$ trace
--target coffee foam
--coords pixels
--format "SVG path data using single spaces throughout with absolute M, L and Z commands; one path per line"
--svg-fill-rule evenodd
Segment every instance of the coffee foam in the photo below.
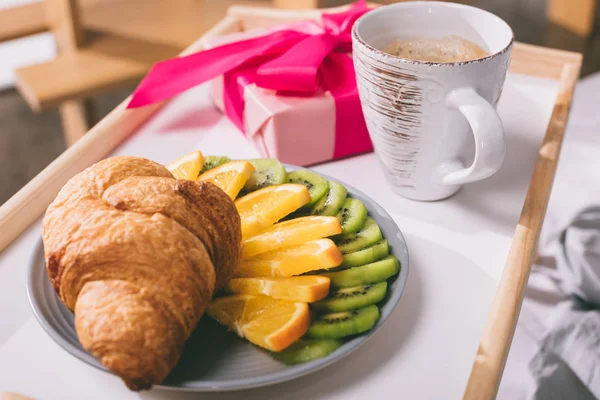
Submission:
M 488 56 L 490 54 L 476 44 L 457 35 L 450 35 L 442 38 L 413 38 L 396 40 L 384 49 L 387 53 L 407 59 L 434 62 L 454 62 L 472 60 Z

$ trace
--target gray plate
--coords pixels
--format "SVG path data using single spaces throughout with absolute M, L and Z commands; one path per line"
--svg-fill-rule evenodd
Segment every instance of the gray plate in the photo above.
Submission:
M 397 225 L 385 210 L 362 192 L 344 183 L 351 197 L 361 200 L 365 205 L 369 213 L 377 222 L 391 247 L 391 253 L 400 260 L 401 268 L 399 275 L 390 281 L 388 294 L 381 306 L 381 318 L 374 328 L 367 333 L 353 338 L 327 357 L 295 366 L 287 366 L 272 359 L 267 352 L 238 337 L 210 319 L 205 317 L 200 322 L 195 332 L 187 342 L 180 362 L 160 386 L 167 389 L 194 391 L 228 391 L 259 387 L 287 381 L 319 370 L 340 360 L 355 350 L 373 336 L 388 318 L 398 304 L 407 282 L 409 263 L 406 243 Z M 46 274 L 43 247 L 40 239 L 34 250 L 28 267 L 27 286 L 29 301 L 38 320 L 47 333 L 63 348 L 77 358 L 99 369 L 107 371 L 101 363 L 82 348 L 75 332 L 73 315 L 58 299 Z M 290 165 L 290 169 L 299 169 Z

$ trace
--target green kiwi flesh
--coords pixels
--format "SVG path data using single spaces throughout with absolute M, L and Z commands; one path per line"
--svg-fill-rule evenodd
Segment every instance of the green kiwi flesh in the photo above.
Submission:
M 348 235 L 344 234 L 340 237 L 336 239 L 336 242 L 340 251 L 345 254 L 361 250 L 373 245 L 382 239 L 382 234 L 380 228 L 372 217 L 367 217 L 364 225 L 353 234 Z
M 343 341 L 336 339 L 300 339 L 280 352 L 272 353 L 272 356 L 277 360 L 287 365 L 291 365 L 303 363 L 325 357 L 343 345 Z
M 332 287 L 341 288 L 345 288 L 371 284 L 375 283 L 382 282 L 395 275 L 400 271 L 400 264 L 397 258 L 391 255 L 383 259 L 366 265 L 355 267 L 341 271 L 321 274 L 330 278 Z
M 378 303 L 385 298 L 387 291 L 387 282 L 379 282 L 379 283 L 339 289 L 330 294 L 327 298 L 317 302 L 311 305 L 317 310 L 321 311 L 336 312 L 347 311 L 361 308 Z
M 309 209 L 328 193 L 329 189 L 329 181 L 317 174 L 306 170 L 297 170 L 291 172 L 288 174 L 289 182 L 304 185 L 308 188 L 311 198 L 311 202 L 302 208 Z
M 389 245 L 387 240 L 381 240 L 373 245 L 364 249 L 344 254 L 341 266 L 343 269 L 350 268 L 367 264 L 377 261 L 385 257 L 389 254 Z
M 232 160 L 228 157 L 226 156 L 222 156 L 208 155 L 210 156 L 205 156 L 205 158 L 203 166 L 200 172 L 200 174 L 201 174 L 209 170 L 229 162 Z
M 380 315 L 378 307 L 373 305 L 361 309 L 341 312 L 320 315 L 317 319 L 313 321 L 308 331 L 308 336 L 312 338 L 321 339 L 337 339 L 362 333 L 371 329 L 379 319 Z
M 281 163 L 277 160 L 272 158 L 265 158 L 261 159 L 254 159 L 248 160 L 255 168 L 255 170 L 244 186 L 244 192 L 251 192 L 268 186 L 286 183 L 288 182 L 288 177 L 285 169 Z
M 363 227 L 367 218 L 367 210 L 363 203 L 359 200 L 352 198 L 347 198 L 339 211 L 336 215 L 342 226 L 342 237 L 347 237 L 355 233 Z
M 347 189 L 342 185 L 334 181 L 329 181 L 329 191 L 325 196 L 315 203 L 310 212 L 311 215 L 335 216 L 341 209 L 346 199 L 347 193 Z

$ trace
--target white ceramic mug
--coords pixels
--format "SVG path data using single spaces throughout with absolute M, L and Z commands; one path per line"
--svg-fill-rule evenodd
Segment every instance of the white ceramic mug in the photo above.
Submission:
M 483 179 L 495 173 L 501 166 L 505 151 L 503 126 L 495 108 L 502 91 L 514 38 L 511 28 L 497 16 L 477 8 L 451 3 L 420 1 L 399 3 L 376 8 L 357 19 L 353 29 L 353 55 L 360 99 L 369 132 L 378 158 L 388 181 L 396 193 L 408 198 L 427 201 L 443 199 L 457 192 L 462 184 Z M 435 38 L 456 35 L 475 43 L 490 53 L 488 57 L 462 62 L 438 63 L 405 59 L 385 53 L 383 49 L 398 39 L 415 38 Z

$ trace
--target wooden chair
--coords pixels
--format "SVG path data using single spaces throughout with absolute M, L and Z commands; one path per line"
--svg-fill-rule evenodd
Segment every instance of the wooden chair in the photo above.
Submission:
M 547 4 L 546 13 L 549 20 L 554 23 L 564 28 L 573 32 L 582 37 L 587 37 L 593 32 L 596 16 L 596 0 L 547 0 Z
M 41 2 L 0 10 L 0 42 L 45 31 L 52 31 L 57 41 L 58 56 L 50 61 L 18 69 L 16 73 L 16 86 L 30 106 L 35 111 L 58 106 L 61 116 L 66 145 L 72 144 L 90 128 L 92 109 L 90 100 L 92 96 L 138 81 L 155 62 L 176 56 L 179 52 L 199 37 L 224 15 L 228 6 L 239 1 L 231 0 L 130 0 L 45 0 Z M 256 5 L 260 0 L 244 2 Z

